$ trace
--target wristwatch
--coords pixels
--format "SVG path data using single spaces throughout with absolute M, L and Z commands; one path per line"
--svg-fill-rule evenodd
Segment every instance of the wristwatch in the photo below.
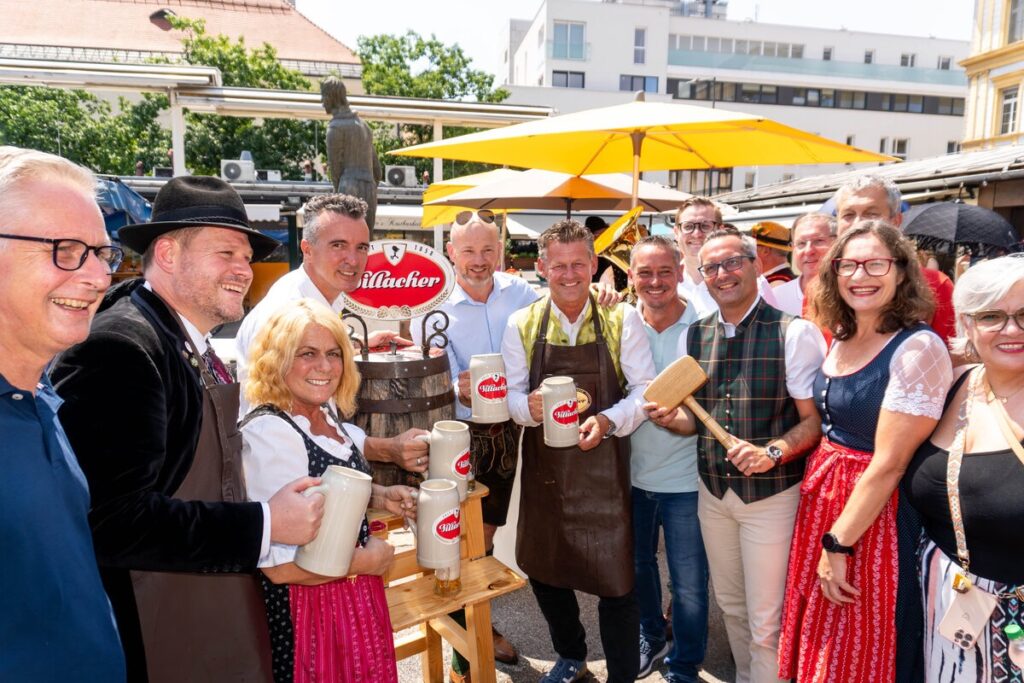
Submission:
M 833 533 L 829 532 L 823 535 L 821 543 L 825 551 L 832 553 L 839 553 L 851 556 L 854 554 L 854 548 L 850 546 L 845 546 L 840 544 L 836 536 Z
M 609 426 L 607 430 L 604 434 L 602 438 L 607 439 L 613 436 L 617 429 L 616 423 L 605 415 L 604 415 L 609 424 Z
M 779 446 L 771 444 L 765 448 L 766 454 L 776 466 L 780 464 L 783 457 L 783 452 Z

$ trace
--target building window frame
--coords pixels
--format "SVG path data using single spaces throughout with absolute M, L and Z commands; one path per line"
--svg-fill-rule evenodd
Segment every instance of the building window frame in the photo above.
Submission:
M 940 55 L 937 59 L 937 70 L 951 70 L 953 59 L 951 56 Z
M 1006 30 L 1004 34 L 1006 37 L 1006 44 L 1010 44 L 1024 39 L 1024 0 L 1007 0 L 1006 9 Z
M 1007 135 L 1016 133 L 1019 129 L 1020 107 L 1020 84 L 1019 83 L 999 90 L 998 123 L 999 135 Z
M 620 74 L 619 90 L 629 92 L 643 91 L 646 93 L 658 94 L 658 77 L 633 74 Z
M 553 24 L 552 39 L 552 58 L 573 61 L 585 61 L 587 57 L 586 40 L 586 23 L 577 21 L 555 20 Z M 560 33 L 564 34 L 563 38 L 564 42 L 560 41 Z
M 911 68 L 915 67 L 916 61 L 916 53 L 901 53 L 900 62 L 900 67 L 906 67 Z
M 634 27 L 633 55 L 633 63 L 641 65 L 645 64 L 646 58 L 646 45 L 647 29 L 644 27 Z
M 832 61 L 835 56 L 834 51 L 834 47 L 830 46 L 824 46 L 822 52 L 822 61 Z
M 875 56 L 875 49 L 869 49 L 864 51 L 864 64 L 873 64 Z
M 585 89 L 585 72 L 580 71 L 558 70 L 552 70 L 552 87 L 578 89 Z M 578 80 L 578 85 L 574 83 Z

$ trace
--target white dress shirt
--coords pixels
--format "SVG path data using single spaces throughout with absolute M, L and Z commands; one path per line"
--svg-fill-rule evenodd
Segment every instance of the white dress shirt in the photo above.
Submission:
M 802 317 L 803 313 L 804 293 L 801 285 L 804 276 L 800 275 L 799 277 L 784 283 L 773 289 L 776 300 L 775 307 L 791 315 Z
M 277 491 L 290 482 L 308 475 L 308 457 L 304 441 L 295 429 L 277 416 L 265 415 L 250 420 L 241 430 L 243 439 L 242 460 L 249 500 L 268 501 Z M 345 437 L 331 416 L 330 411 L 324 410 L 328 423 L 335 428 L 339 440 L 310 432 L 310 422 L 304 416 L 292 415 L 292 420 L 319 446 L 339 460 L 346 461 L 352 456 L 352 443 L 362 452 L 366 434 L 359 428 L 350 424 L 343 425 L 351 439 Z M 277 543 L 272 543 L 267 554 L 261 555 L 258 567 L 270 567 L 293 562 L 297 546 Z M 333 410 L 337 409 L 332 399 L 330 404 Z
M 648 340 L 639 314 L 631 307 L 619 303 L 624 309 L 620 349 L 620 365 L 627 384 L 627 395 L 612 406 L 599 412 L 616 424 L 615 436 L 628 436 L 647 418 L 642 406 L 645 401 L 642 394 L 647 385 L 655 376 L 654 366 Z M 532 353 L 532 349 L 524 349 L 519 332 L 518 321 L 528 310 L 523 309 L 511 316 L 505 330 L 501 348 L 505 361 L 508 386 L 509 411 L 513 420 L 519 424 L 532 427 L 541 424 L 533 420 L 528 407 L 529 381 L 527 353 Z M 569 337 L 570 345 L 575 345 L 579 333 L 587 319 L 590 303 L 589 299 L 576 321 L 571 323 L 552 301 L 551 313 Z
M 819 327 L 799 317 L 791 321 L 787 329 L 784 345 L 786 376 L 786 384 L 789 395 L 794 399 L 809 399 L 813 397 L 813 383 L 816 372 L 822 367 L 827 350 L 827 346 Z M 736 333 L 736 326 L 725 321 L 719 312 L 718 319 L 723 328 L 725 338 L 733 338 Z M 747 319 L 760 300 L 758 296 L 743 316 L 742 320 Z
M 718 310 L 718 305 L 714 300 L 704 279 L 694 280 L 685 274 L 677 289 L 678 294 L 695 307 L 699 318 L 704 317 Z M 770 305 L 779 309 L 776 300 L 775 291 L 763 276 L 759 275 L 757 281 L 759 295 Z

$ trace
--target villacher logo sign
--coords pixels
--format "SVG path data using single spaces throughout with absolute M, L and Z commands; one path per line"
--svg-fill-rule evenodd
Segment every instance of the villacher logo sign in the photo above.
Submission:
M 445 256 L 425 244 L 410 241 L 387 240 L 371 242 L 366 266 L 358 289 L 344 295 L 346 308 L 360 316 L 381 320 L 402 320 L 423 315 L 437 307 L 446 300 L 454 288 L 455 276 L 451 265 Z
M 505 375 L 500 373 L 492 373 L 482 377 L 477 386 L 477 393 L 484 401 L 491 402 L 499 402 L 505 399 L 507 395 L 507 380 Z
M 445 512 L 436 519 L 433 526 L 434 534 L 441 543 L 448 545 L 458 542 L 460 534 L 460 508 L 456 507 L 450 510 Z
M 458 455 L 452 462 L 452 470 L 454 475 L 459 478 L 464 479 L 468 476 L 470 469 L 470 451 L 467 449 Z
M 565 426 L 573 425 L 578 423 L 578 416 L 577 401 L 573 399 L 558 402 L 552 409 L 552 418 L 557 424 Z

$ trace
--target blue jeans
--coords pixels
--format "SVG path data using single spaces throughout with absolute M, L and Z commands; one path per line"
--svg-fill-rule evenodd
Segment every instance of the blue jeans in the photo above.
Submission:
M 641 634 L 656 644 L 665 641 L 666 624 L 662 610 L 662 590 L 656 554 L 658 549 L 659 527 L 664 530 L 667 563 L 670 577 L 674 644 L 666 660 L 671 674 L 686 681 L 696 681 L 699 667 L 704 658 L 707 644 L 708 600 L 708 566 L 697 514 L 697 492 L 681 493 L 655 493 L 633 487 L 632 492 L 635 546 L 636 592 L 640 610 Z

